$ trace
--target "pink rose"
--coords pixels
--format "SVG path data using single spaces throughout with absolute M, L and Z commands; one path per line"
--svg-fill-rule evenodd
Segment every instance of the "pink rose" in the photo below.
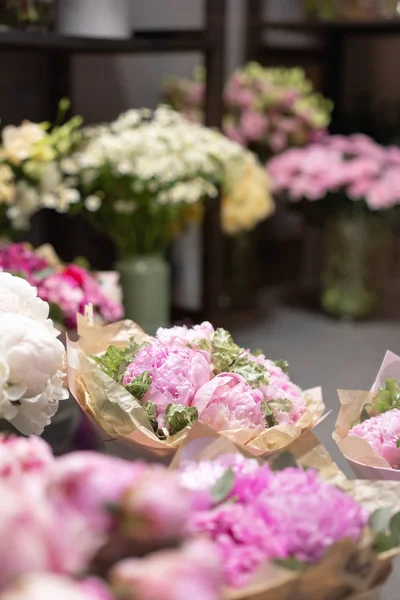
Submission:
M 121 501 L 122 517 L 122 527 L 124 534 L 139 541 L 167 541 L 180 539 L 184 534 L 191 511 L 195 494 L 188 493 L 181 485 L 177 474 L 159 466 L 154 466 L 138 479 L 136 484 L 125 493 Z
M 123 379 L 123 385 L 129 384 L 139 375 L 147 371 L 151 374 L 152 383 L 142 402 L 152 401 L 156 404 L 159 410 L 158 416 L 163 416 L 169 403 L 190 406 L 197 391 L 204 384 L 209 381 L 211 368 L 205 353 L 188 348 L 177 346 L 168 347 L 158 342 L 156 342 L 143 348 L 137 355 L 134 361 L 128 366 Z
M 213 334 L 214 334 L 215 330 L 211 323 L 207 322 L 204 322 L 200 324 L 192 327 L 182 326 L 177 326 L 169 328 L 159 328 L 156 333 L 156 337 L 158 341 L 167 346 L 183 346 L 194 345 L 194 342 L 203 339 L 210 339 Z
M 14 478 L 19 479 L 24 475 L 33 473 L 37 474 L 48 470 L 54 463 L 54 458 L 50 447 L 45 441 L 38 437 L 33 437 L 27 438 L 23 437 L 9 436 L 9 437 L 0 435 L 0 479 L 7 480 Z
M 253 428 L 263 430 L 266 426 L 265 420 L 261 412 L 261 407 L 263 399 L 263 395 L 261 391 L 250 387 L 241 376 L 233 373 L 223 373 L 218 375 L 199 389 L 193 400 L 192 405 L 198 409 L 200 421 L 218 431 L 240 428 Z
M 144 559 L 128 559 L 117 564 L 111 572 L 111 580 L 112 586 L 118 596 L 120 595 L 128 600 L 189 600 L 217 600 L 221 597 L 222 577 L 220 556 L 214 544 L 203 540 L 197 540 L 188 544 L 180 550 L 174 550 L 155 553 Z

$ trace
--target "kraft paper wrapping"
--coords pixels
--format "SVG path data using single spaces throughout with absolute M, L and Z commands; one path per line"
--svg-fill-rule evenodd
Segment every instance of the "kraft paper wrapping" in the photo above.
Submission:
M 141 407 L 123 387 L 108 377 L 90 356 L 103 353 L 112 344 L 119 346 L 126 345 L 132 336 L 139 341 L 145 341 L 150 338 L 138 325 L 131 321 L 127 320 L 104 326 L 93 323 L 90 308 L 85 317 L 78 315 L 78 331 L 80 338 L 77 345 L 68 340 L 69 385 L 72 393 L 82 408 L 97 424 L 106 433 L 102 440 L 107 443 L 110 452 L 128 458 L 138 458 L 138 455 L 167 462 L 172 459 L 176 451 L 192 429 L 188 427 L 165 441 L 159 440 L 153 431 L 146 415 Z M 307 407 L 306 412 L 294 426 L 280 425 L 265 430 L 257 436 L 253 429 L 240 429 L 218 432 L 223 436 L 228 438 L 243 447 L 254 456 L 267 456 L 285 448 L 307 431 L 311 429 L 321 422 L 325 408 L 320 387 L 305 391 Z
M 384 386 L 387 378 L 393 378 L 400 382 L 400 357 L 391 352 L 387 351 L 379 371 L 370 392 L 361 391 L 337 390 L 341 405 L 333 436 L 339 448 L 348 461 L 355 474 L 359 479 L 378 480 L 391 480 L 400 481 L 400 471 L 392 468 L 388 462 L 374 451 L 367 441 L 355 436 L 348 436 L 349 431 L 360 418 L 364 405 L 371 402 L 379 388 Z
M 299 574 L 273 564 L 264 565 L 255 575 L 250 585 L 240 590 L 227 589 L 225 595 L 226 600 L 363 600 L 373 597 L 390 575 L 393 559 L 400 553 L 400 549 L 395 549 L 377 556 L 371 549 L 372 536 L 368 528 L 359 544 L 347 540 L 335 545 L 320 563 Z M 324 479 L 346 491 L 372 512 L 378 508 L 391 507 L 394 514 L 400 510 L 400 482 L 379 482 L 349 481 L 332 460 L 324 447 L 312 432 L 307 432 L 287 449 L 296 457 L 297 463 L 310 468 L 315 468 Z M 227 453 L 240 452 L 249 458 L 250 454 L 202 424 L 196 423 L 176 454 L 171 464 L 171 469 L 178 469 L 184 462 L 215 459 Z M 274 461 L 275 457 L 271 457 L 270 462 Z

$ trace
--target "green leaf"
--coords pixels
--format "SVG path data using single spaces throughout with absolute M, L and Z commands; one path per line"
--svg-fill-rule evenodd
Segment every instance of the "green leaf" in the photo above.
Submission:
M 59 323 L 63 325 L 65 321 L 64 313 L 59 305 L 52 302 L 53 303 L 49 303 L 49 316 L 52 321 L 56 323 Z
M 232 468 L 229 468 L 213 486 L 211 489 L 211 495 L 213 500 L 215 504 L 219 504 L 225 500 L 226 500 L 233 488 L 235 481 L 235 475 Z
M 252 388 L 259 388 L 264 383 L 268 383 L 268 373 L 266 368 L 262 365 L 249 359 L 248 355 L 243 355 L 234 362 L 230 369 L 231 372 L 241 375 Z
M 40 281 L 42 281 L 50 276 L 55 273 L 55 269 L 51 267 L 47 267 L 39 271 L 35 272 L 35 278 L 39 280 Z
M 361 423 L 369 419 L 370 417 L 369 413 L 368 412 L 364 406 L 361 413 L 360 420 Z
M 399 512 L 392 516 L 390 520 L 389 525 L 390 532 L 392 536 L 396 543 L 396 547 L 400 545 L 400 512 Z
M 273 400 L 269 402 L 270 406 L 272 405 L 275 409 L 280 411 L 281 412 L 289 413 L 291 411 L 292 407 L 292 401 L 288 399 L 284 398 L 280 398 L 282 399 Z
M 263 351 L 261 349 L 257 349 L 253 351 L 252 350 L 251 354 L 256 357 L 260 357 L 258 356 L 263 355 Z
M 197 421 L 199 417 L 197 407 L 187 407 L 181 404 L 169 404 L 166 409 L 165 420 L 165 425 L 168 430 L 170 435 L 174 435 L 186 427 Z
M 119 381 L 120 377 L 120 367 L 122 363 L 126 364 L 125 361 L 125 348 L 119 348 L 113 345 L 111 345 L 102 356 L 91 356 L 98 364 L 103 372 L 116 381 Z
M 279 424 L 276 418 L 272 409 L 266 399 L 264 399 L 261 406 L 261 412 L 265 419 L 266 423 L 269 426 L 267 427 L 271 427 L 275 426 Z
M 392 409 L 393 408 L 400 408 L 400 390 L 398 382 L 395 379 L 387 378 L 384 387 L 379 389 L 375 397 L 373 405 L 374 409 L 377 413 L 382 413 Z
M 398 385 L 396 380 L 392 378 L 387 378 L 385 384 L 385 388 L 390 394 L 395 395 L 398 393 Z
M 241 353 L 241 349 L 238 345 L 234 343 L 231 334 L 227 331 L 221 328 L 218 328 L 213 335 L 211 339 L 211 360 L 214 367 L 218 372 L 229 372 L 232 365 L 239 357 Z
M 289 371 L 289 364 L 286 360 L 282 359 L 275 361 L 275 365 L 282 369 L 287 375 Z
M 295 557 L 290 557 L 292 558 L 282 560 L 278 559 L 274 561 L 277 565 L 285 568 L 292 571 L 299 572 L 305 569 L 306 565 Z
M 289 452 L 283 452 L 279 454 L 272 464 L 272 471 L 280 471 L 289 468 L 299 468 L 295 458 L 293 454 Z
M 74 259 L 73 264 L 81 267 L 90 272 L 91 269 L 90 264 L 86 257 L 82 256 L 79 256 Z
M 383 533 L 388 531 L 389 522 L 391 517 L 391 510 L 388 506 L 383 508 L 380 508 L 374 511 L 371 515 L 369 519 L 369 525 L 372 530 L 376 533 L 384 532 Z
M 205 338 L 194 339 L 193 342 L 188 345 L 199 350 L 210 351 L 211 349 L 211 344 L 209 339 Z
M 139 403 L 147 392 L 152 383 L 152 379 L 149 371 L 145 371 L 136 377 L 132 382 L 125 386 L 125 388 Z
M 400 438 L 399 438 L 396 443 L 396 447 L 399 448 L 400 448 Z
M 146 414 L 154 431 L 156 432 L 158 431 L 158 427 L 157 414 L 158 410 L 157 406 L 154 402 L 150 401 L 148 401 L 142 405 L 142 407 Z
M 396 542 L 392 535 L 381 532 L 378 532 L 374 538 L 373 547 L 374 551 L 379 554 L 387 551 L 397 546 Z

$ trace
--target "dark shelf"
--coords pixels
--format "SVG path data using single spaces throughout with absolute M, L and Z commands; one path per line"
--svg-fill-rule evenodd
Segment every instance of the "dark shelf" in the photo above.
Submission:
M 387 34 L 400 33 L 400 18 L 398 19 L 391 19 L 375 21 L 367 21 L 335 20 L 331 21 L 315 20 L 293 21 L 262 21 L 251 26 L 257 29 L 311 33 L 318 34 L 324 34 L 331 31 L 341 32 L 351 34 Z
M 193 30 L 137 31 L 131 39 L 116 39 L 73 37 L 63 36 L 56 33 L 25 32 L 13 31 L 0 32 L 0 50 L 24 50 L 47 51 L 58 50 L 70 53 L 141 53 L 206 51 L 210 46 L 210 40 L 205 31 L 193 29 Z

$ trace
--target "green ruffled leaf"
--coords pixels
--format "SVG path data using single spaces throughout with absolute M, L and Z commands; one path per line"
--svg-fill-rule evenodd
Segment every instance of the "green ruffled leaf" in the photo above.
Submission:
M 380 508 L 374 511 L 371 515 L 369 519 L 369 525 L 372 530 L 376 533 L 382 532 L 384 533 L 388 531 L 389 524 L 391 517 L 391 508 L 387 507 L 383 507 L 385 508 Z
M 181 404 L 169 404 L 166 409 L 165 420 L 165 425 L 168 430 L 170 435 L 174 435 L 188 426 L 194 423 L 199 417 L 197 407 L 187 407 Z
M 158 432 L 157 410 L 157 406 L 154 402 L 150 401 L 148 401 L 142 405 L 142 407 L 146 414 L 150 423 L 153 428 L 154 432 Z
M 368 411 L 365 406 L 364 406 L 361 413 L 360 420 L 361 423 L 369 419 L 370 417 L 370 415 Z
M 282 399 L 273 400 L 269 402 L 269 405 L 278 410 L 281 412 L 289 413 L 291 411 L 292 407 L 292 401 L 286 398 L 280 398 Z
M 374 400 L 373 407 L 375 412 L 380 413 L 386 412 L 394 408 L 400 408 L 400 388 L 398 383 L 395 379 L 387 378 L 384 387 L 379 389 L 377 394 Z
M 211 349 L 211 344 L 209 339 L 205 338 L 201 338 L 194 340 L 189 346 L 193 348 L 206 351 L 210 351 Z
M 306 565 L 306 564 L 300 561 L 296 558 L 294 557 L 290 557 L 292 558 L 282 560 L 278 559 L 274 561 L 277 565 L 285 568 L 292 571 L 299 572 L 303 571 L 305 569 Z
M 378 532 L 375 537 L 373 544 L 373 549 L 377 554 L 385 552 L 397 546 L 396 545 L 395 541 L 391 535 L 382 532 Z
M 241 375 L 251 387 L 255 388 L 259 388 L 263 383 L 268 383 L 268 372 L 264 366 L 256 362 L 250 360 L 247 355 L 243 355 L 234 362 L 229 371 Z
M 275 361 L 275 365 L 280 368 L 283 369 L 281 370 L 287 374 L 288 374 L 289 370 L 289 364 L 286 360 L 282 359 Z
M 235 476 L 232 468 L 229 468 L 213 486 L 211 489 L 211 495 L 213 500 L 215 504 L 219 504 L 227 499 L 233 488 L 235 481 Z
M 268 402 L 264 399 L 261 406 L 261 412 L 264 417 L 268 427 L 272 427 L 277 425 L 279 424 L 275 416 L 273 411 Z
M 251 354 L 256 357 L 258 357 L 262 355 L 263 355 L 263 351 L 261 349 L 257 349 L 253 351 L 251 351 Z
M 211 358 L 214 368 L 219 372 L 229 372 L 233 364 L 239 357 L 242 351 L 240 347 L 236 344 L 234 342 L 230 333 L 222 328 L 218 328 L 213 335 L 211 339 Z
M 102 356 L 91 356 L 99 365 L 102 371 L 117 382 L 120 382 L 126 370 L 127 365 L 132 362 L 140 349 L 147 344 L 145 343 L 137 343 L 132 337 L 126 347 L 118 347 L 111 345 Z
M 149 371 L 145 371 L 136 377 L 132 382 L 125 386 L 125 388 L 139 403 L 147 392 L 152 383 L 152 379 Z

